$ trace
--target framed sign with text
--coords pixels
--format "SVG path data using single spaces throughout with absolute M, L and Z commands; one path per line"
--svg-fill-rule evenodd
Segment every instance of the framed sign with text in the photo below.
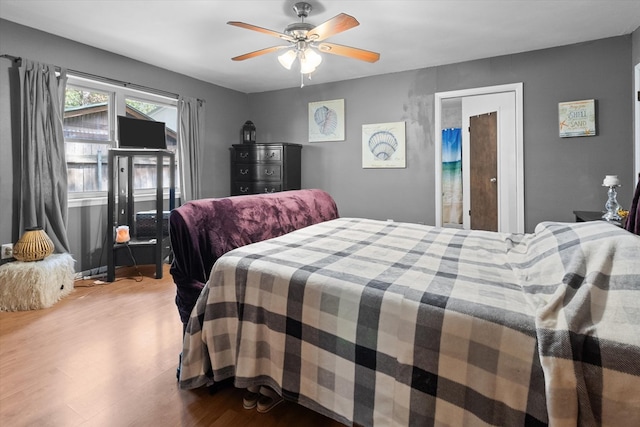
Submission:
M 589 100 L 585 100 L 566 102 L 562 102 L 558 104 L 559 122 L 559 137 L 569 137 L 592 136 L 596 135 L 596 125 L 595 102 L 594 98 Z

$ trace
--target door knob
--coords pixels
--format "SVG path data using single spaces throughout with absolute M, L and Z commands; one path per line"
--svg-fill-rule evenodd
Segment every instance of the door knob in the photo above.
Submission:
M 491 178 L 490 181 L 491 183 L 495 183 L 497 182 L 497 178 L 495 177 Z

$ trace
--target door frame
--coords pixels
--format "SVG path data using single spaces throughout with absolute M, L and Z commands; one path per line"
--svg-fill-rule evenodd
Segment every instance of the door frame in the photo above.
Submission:
M 634 160 L 634 173 L 632 183 L 636 182 L 637 177 L 640 172 L 640 102 L 638 99 L 638 92 L 640 92 L 640 62 L 634 66 L 635 76 L 635 89 L 633 93 L 633 97 L 634 101 L 633 103 L 635 111 L 635 125 L 634 123 L 635 131 L 635 137 Z
M 435 212 L 436 226 L 442 226 L 442 109 L 442 101 L 451 98 L 462 98 L 470 96 L 485 95 L 507 92 L 513 92 L 515 96 L 515 118 L 516 122 L 515 137 L 515 143 L 516 163 L 515 168 L 516 204 L 511 209 L 515 210 L 514 215 L 516 219 L 516 230 L 507 230 L 511 232 L 524 233 L 524 178 L 523 133 L 523 82 L 517 83 L 435 93 L 434 119 L 435 145 L 435 205 Z M 499 168 L 501 161 L 498 153 Z

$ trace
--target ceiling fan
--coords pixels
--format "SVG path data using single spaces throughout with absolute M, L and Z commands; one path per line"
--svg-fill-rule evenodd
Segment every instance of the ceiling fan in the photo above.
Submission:
M 290 45 L 273 46 L 231 58 L 235 61 L 241 61 L 284 49 L 289 49 L 278 57 L 279 61 L 285 68 L 290 69 L 295 61 L 299 58 L 301 74 L 309 74 L 313 72 L 323 59 L 315 50 L 326 53 L 348 57 L 373 63 L 379 59 L 379 53 L 352 47 L 331 43 L 324 42 L 327 38 L 350 29 L 359 25 L 358 21 L 352 16 L 342 13 L 317 26 L 304 22 L 312 8 L 311 4 L 304 2 L 298 2 L 293 5 L 294 10 L 301 21 L 288 25 L 283 33 L 237 21 L 230 21 L 226 24 L 263 33 L 287 41 Z

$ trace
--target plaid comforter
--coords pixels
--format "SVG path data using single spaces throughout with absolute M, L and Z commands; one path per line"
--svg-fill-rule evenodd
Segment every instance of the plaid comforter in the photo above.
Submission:
M 348 425 L 355 423 L 363 426 L 442 425 L 632 425 L 640 419 L 640 238 L 606 223 L 542 223 L 533 234 L 511 234 L 447 229 L 411 224 L 344 218 L 309 226 L 280 237 L 236 249 L 219 258 L 192 314 L 185 333 L 180 383 L 181 388 L 196 388 L 233 376 L 238 387 L 260 384 L 271 386 L 283 396 Z

